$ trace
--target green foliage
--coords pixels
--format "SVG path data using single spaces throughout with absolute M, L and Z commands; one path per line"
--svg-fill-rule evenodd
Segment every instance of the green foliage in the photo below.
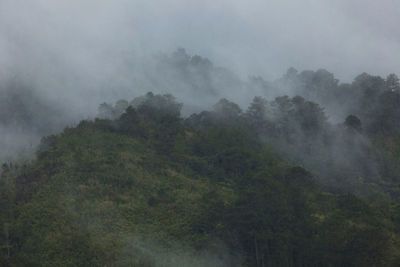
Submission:
M 282 160 L 260 139 L 258 133 L 241 118 L 249 116 L 255 120 L 263 120 L 261 107 L 267 104 L 259 98 L 245 115 L 228 101 L 220 102 L 221 108 L 210 113 L 203 125 L 195 127 L 196 118 L 192 117 L 183 122 L 179 115 L 180 106 L 169 96 L 147 95 L 124 112 L 117 120 L 99 119 L 92 121 L 82 121 L 77 127 L 65 129 L 62 134 L 44 138 L 34 163 L 16 168 L 4 164 L 0 182 L 0 222 L 4 230 L 0 237 L 0 264 L 19 266 L 176 266 L 188 264 L 194 266 L 395 266 L 400 258 L 398 204 L 376 200 L 365 200 L 351 194 L 342 195 L 321 192 L 311 173 L 302 167 L 292 165 Z M 284 98 L 275 100 L 279 109 L 284 109 L 298 120 L 300 129 L 307 131 L 317 131 L 325 123 L 320 108 L 299 98 Z M 209 251 L 216 257 L 206 256 Z M 304 110 L 314 115 L 305 115 Z M 221 122 L 229 117 L 231 121 Z

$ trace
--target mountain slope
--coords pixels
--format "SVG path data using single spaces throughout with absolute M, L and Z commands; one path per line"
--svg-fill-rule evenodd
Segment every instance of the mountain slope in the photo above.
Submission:
M 0 240 L 2 249 L 0 260 L 3 265 L 20 266 L 329 266 L 394 266 L 400 257 L 398 205 L 375 200 L 363 200 L 352 195 L 324 193 L 315 185 L 312 175 L 303 168 L 290 165 L 278 157 L 248 129 L 232 123 L 217 123 L 202 130 L 190 126 L 179 117 L 180 106 L 170 97 L 156 95 L 150 97 L 134 108 L 130 107 L 117 120 L 82 121 L 76 128 L 67 128 L 60 135 L 44 138 L 34 162 L 24 166 L 4 165 L 1 178 L 1 222 L 4 230 Z

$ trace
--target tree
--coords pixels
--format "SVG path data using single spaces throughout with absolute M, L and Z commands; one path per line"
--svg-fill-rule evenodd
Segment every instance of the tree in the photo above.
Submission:
M 293 67 L 290 67 L 287 71 L 284 77 L 287 79 L 294 79 L 298 73 L 298 70 Z
M 129 105 L 128 101 L 124 100 L 118 100 L 115 105 L 114 108 L 114 112 L 116 117 L 122 116 L 120 115 L 123 114 L 128 107 Z
M 357 116 L 353 115 L 348 115 L 350 116 L 347 116 L 345 121 L 344 124 L 347 128 L 347 129 L 356 131 L 357 132 L 361 132 L 362 130 L 362 125 L 361 121 Z
M 144 96 L 145 97 L 140 97 L 132 101 L 133 105 L 137 110 L 140 115 L 145 117 L 152 116 L 161 116 L 168 115 L 176 117 L 179 117 L 183 104 L 176 101 L 175 97 L 170 94 L 159 95 L 159 94 L 154 95 L 151 91 Z
M 98 117 L 104 119 L 113 119 L 115 118 L 114 114 L 114 110 L 112 106 L 111 105 L 106 103 L 103 103 L 99 106 L 98 111 Z
M 379 97 L 376 104 L 370 117 L 370 122 L 368 126 L 368 131 L 374 134 L 382 134 L 385 136 L 391 136 L 395 135 L 400 132 L 400 92 L 396 91 L 384 91 Z
M 242 112 L 241 108 L 237 104 L 227 100 L 227 99 L 224 98 L 214 105 L 214 111 L 217 117 L 227 122 L 233 122 L 237 120 L 241 114 Z
M 246 112 L 246 117 L 253 123 L 260 123 L 265 120 L 265 118 L 267 114 L 268 102 L 265 98 L 259 96 L 255 96 L 253 100 L 248 109 Z
M 386 87 L 391 91 L 399 91 L 400 87 L 400 81 L 397 75 L 392 73 L 393 74 L 389 74 L 386 79 Z

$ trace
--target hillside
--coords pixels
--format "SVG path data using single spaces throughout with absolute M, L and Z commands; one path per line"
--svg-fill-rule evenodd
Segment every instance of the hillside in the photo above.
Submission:
M 291 163 L 251 126 L 249 118 L 234 112 L 236 105 L 226 100 L 218 102 L 214 111 L 194 115 L 186 119 L 180 117 L 181 105 L 170 96 L 148 94 L 134 102 L 120 117 L 83 122 L 72 128 L 67 128 L 60 134 L 44 138 L 33 162 L 21 165 L 3 164 L 0 183 L 0 222 L 3 230 L 0 236 L 0 264 L 6 266 L 396 266 L 400 259 L 400 207 L 393 192 L 389 192 L 381 181 L 360 183 L 340 192 L 331 188 L 311 171 Z M 384 151 L 393 158 L 397 150 L 392 146 Z M 376 188 L 374 192 L 359 189 L 367 186 Z

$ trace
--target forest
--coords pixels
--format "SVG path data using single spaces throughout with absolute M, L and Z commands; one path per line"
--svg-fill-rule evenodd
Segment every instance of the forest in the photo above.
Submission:
M 1 85 L 0 124 L 4 129 L 16 129 L 43 137 L 29 159 L 2 159 L 0 183 L 0 266 L 321 266 L 398 266 L 400 258 L 400 82 L 394 73 L 384 78 L 362 73 L 350 83 L 341 83 L 328 70 L 301 71 L 291 68 L 279 79 L 270 82 L 256 75 L 243 80 L 227 69 L 218 67 L 206 58 L 188 55 L 183 48 L 171 54 L 159 56 L 155 68 L 159 73 L 146 88 L 149 92 L 132 98 L 99 104 L 97 115 L 71 123 L 75 118 L 62 119 L 64 111 L 16 79 Z M 212 104 L 195 105 L 197 101 Z M 162 88 L 175 94 L 162 93 Z

